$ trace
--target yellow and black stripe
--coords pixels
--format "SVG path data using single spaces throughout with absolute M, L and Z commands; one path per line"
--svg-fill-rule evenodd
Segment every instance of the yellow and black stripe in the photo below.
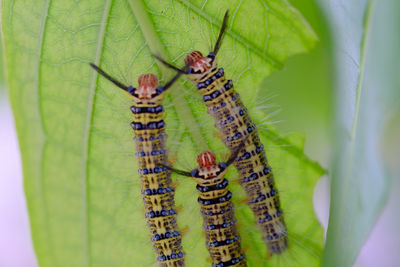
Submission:
M 247 266 L 246 259 L 241 247 L 240 238 L 237 228 L 234 213 L 234 206 L 232 202 L 232 194 L 228 189 L 229 182 L 224 177 L 227 167 L 231 163 L 216 163 L 214 154 L 210 152 L 203 152 L 198 157 L 199 167 L 191 172 L 187 172 L 171 169 L 182 175 L 194 177 L 197 184 L 196 188 L 199 193 L 198 201 L 201 206 L 201 212 L 203 219 L 203 226 L 205 233 L 206 241 L 206 245 L 210 255 L 213 267 L 222 267 L 231 266 L 242 267 Z
M 239 172 L 240 182 L 247 193 L 249 205 L 253 211 L 257 222 L 263 233 L 263 238 L 272 254 L 279 254 L 287 248 L 287 232 L 282 212 L 280 205 L 278 192 L 275 186 L 273 174 L 267 160 L 264 148 L 261 142 L 255 125 L 249 116 L 246 108 L 240 99 L 239 94 L 234 90 L 232 81 L 225 79 L 223 68 L 217 69 L 215 65 L 215 55 L 212 53 L 207 57 L 213 67 L 205 77 L 197 82 L 197 87 L 210 114 L 214 117 L 217 127 L 222 134 L 223 141 L 231 151 L 237 150 L 238 145 L 246 139 L 245 144 L 234 164 Z
M 151 74 L 142 75 L 139 79 L 139 84 L 138 88 L 123 85 L 107 74 L 98 67 L 91 63 L 93 68 L 106 78 L 128 93 L 135 104 L 130 108 L 133 115 L 133 121 L 131 125 L 134 131 L 136 146 L 136 155 L 138 159 L 139 172 L 141 179 L 141 190 L 143 198 L 146 221 L 149 228 L 152 243 L 156 251 L 158 263 L 163 267 L 184 266 L 184 255 L 181 243 L 182 238 L 177 226 L 177 214 L 174 201 L 174 188 L 173 188 L 169 170 L 165 167 L 158 167 L 162 164 L 166 164 L 167 158 L 165 143 L 166 138 L 164 118 L 164 110 L 161 104 L 165 96 L 165 92 L 177 77 L 174 77 L 165 87 L 157 86 L 157 78 Z

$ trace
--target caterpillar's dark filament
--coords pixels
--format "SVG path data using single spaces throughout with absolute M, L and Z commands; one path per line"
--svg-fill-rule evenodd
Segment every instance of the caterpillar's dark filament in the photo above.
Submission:
M 224 18 L 224 22 L 216 45 L 214 50 L 205 58 L 200 51 L 192 51 L 185 59 L 185 63 L 186 67 L 177 73 L 186 73 L 188 78 L 197 85 L 197 89 L 202 96 L 209 113 L 215 118 L 216 127 L 221 131 L 223 142 L 233 152 L 243 140 L 248 138 L 244 146 L 234 164 L 239 172 L 240 182 L 247 193 L 248 203 L 252 210 L 256 218 L 257 223 L 261 229 L 263 234 L 263 238 L 271 254 L 279 254 L 286 250 L 288 245 L 287 236 L 287 230 L 285 224 L 277 190 L 275 186 L 273 174 L 267 160 L 263 145 L 261 142 L 255 125 L 249 116 L 246 108 L 242 102 L 238 93 L 234 90 L 232 80 L 226 80 L 224 74 L 224 68 L 217 68 L 216 55 L 225 29 L 228 16 L 228 11 Z M 176 68 L 170 64 L 166 65 Z
M 182 175 L 193 177 L 197 183 L 196 189 L 199 193 L 198 201 L 201 206 L 201 212 L 203 219 L 203 226 L 205 233 L 206 241 L 206 245 L 210 255 L 213 267 L 238 266 L 247 266 L 246 259 L 241 247 L 239 234 L 236 226 L 236 222 L 234 214 L 234 207 L 231 199 L 233 194 L 228 190 L 228 180 L 224 178 L 225 173 L 229 163 L 216 163 L 215 155 L 211 152 L 203 152 L 198 156 L 198 160 L 199 167 L 191 172 L 187 172 L 168 168 Z
M 131 109 L 134 118 L 131 124 L 134 131 L 136 146 L 136 153 L 138 160 L 139 173 L 141 178 L 141 190 L 143 198 L 146 221 L 150 232 L 152 242 L 156 252 L 159 264 L 163 267 L 184 266 L 184 255 L 181 244 L 182 238 L 177 226 L 177 215 L 174 200 L 174 190 L 171 179 L 169 170 L 164 167 L 159 167 L 160 164 L 165 164 L 167 159 L 165 143 L 166 138 L 164 118 L 164 112 L 162 102 L 165 96 L 165 92 L 180 75 L 178 74 L 163 87 L 158 85 L 158 81 L 156 76 L 152 74 L 145 74 L 140 76 L 138 80 L 138 87 L 127 86 L 121 83 L 106 73 L 96 65 L 90 64 L 96 71 L 122 89 L 128 92 L 133 102 Z

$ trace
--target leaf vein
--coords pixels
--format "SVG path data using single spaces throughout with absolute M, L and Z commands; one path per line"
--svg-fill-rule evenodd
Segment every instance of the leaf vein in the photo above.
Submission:
M 37 104 L 39 116 L 39 121 L 44 137 L 43 144 L 41 145 L 41 149 L 38 153 L 40 154 L 40 166 L 38 172 L 38 177 L 39 189 L 42 196 L 41 199 L 41 204 L 43 208 L 44 217 L 44 221 L 46 228 L 47 250 L 49 254 L 49 258 L 53 265 L 55 261 L 53 251 L 54 246 L 52 245 L 53 241 L 52 236 L 49 231 L 50 231 L 49 214 L 47 203 L 49 202 L 45 200 L 44 178 L 43 174 L 44 164 L 44 153 L 47 143 L 46 139 L 47 135 L 44 125 L 43 120 L 44 116 L 43 115 L 42 102 L 39 100 L 41 95 L 41 70 L 44 41 L 45 30 L 47 25 L 48 19 L 48 15 L 50 7 L 51 1 L 47 0 L 43 5 L 42 17 L 41 21 L 38 44 L 37 63 L 37 84 L 36 88 L 37 92 Z M 11 13 L 10 15 L 10 21 L 11 19 Z
M 94 105 L 96 96 L 95 92 L 97 87 L 98 73 L 93 71 L 88 98 L 87 113 L 85 121 L 83 152 L 81 164 L 81 184 L 82 190 L 81 192 L 83 201 L 82 216 L 83 224 L 82 222 L 83 231 L 84 253 L 85 259 L 84 266 L 91 266 L 90 255 L 91 251 L 89 238 L 90 234 L 90 219 L 89 212 L 90 192 L 88 184 L 89 174 L 88 163 L 89 165 L 89 160 L 91 129 L 93 122 Z M 105 33 L 110 15 L 112 0 L 106 0 L 105 6 L 99 32 L 94 63 L 99 65 L 101 55 L 104 47 Z

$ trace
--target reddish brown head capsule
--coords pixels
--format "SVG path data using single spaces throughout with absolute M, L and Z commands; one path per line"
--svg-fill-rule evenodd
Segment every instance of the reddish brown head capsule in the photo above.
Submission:
M 138 78 L 138 82 L 137 95 L 138 93 L 140 99 L 151 99 L 152 95 L 156 93 L 156 88 L 158 84 L 158 80 L 156 76 L 153 74 L 143 74 Z
M 197 159 L 198 163 L 200 168 L 209 167 L 215 166 L 216 164 L 216 159 L 215 155 L 211 152 L 207 152 L 200 153 Z
M 210 63 L 210 59 L 206 57 L 204 57 L 200 51 L 192 51 L 185 59 L 185 63 L 186 65 L 191 67 L 192 68 L 196 71 L 201 71 L 199 72 L 203 73 L 210 69 L 212 66 Z
M 201 52 L 199 51 L 194 51 L 187 55 L 187 57 L 185 59 L 185 64 L 190 66 L 202 59 L 204 58 Z

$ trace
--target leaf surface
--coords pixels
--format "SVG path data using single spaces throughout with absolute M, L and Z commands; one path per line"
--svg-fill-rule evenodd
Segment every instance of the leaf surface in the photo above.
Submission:
M 25 186 L 35 250 L 41 266 L 153 266 L 155 261 L 144 218 L 132 133 L 129 124 L 132 119 L 129 110 L 130 102 L 126 96 L 89 67 L 88 62 L 94 62 L 124 82 L 135 85 L 139 74 L 151 72 L 158 75 L 162 84 L 173 74 L 156 62 L 151 54 L 157 54 L 181 66 L 184 55 L 194 49 L 207 53 L 213 47 L 225 9 L 230 9 L 229 27 L 219 54 L 219 63 L 234 81 L 236 87 L 257 123 L 271 163 L 275 171 L 289 230 L 290 246 L 288 253 L 271 259 L 269 266 L 287 265 L 318 265 L 322 251 L 322 230 L 315 217 L 311 203 L 313 187 L 325 170 L 304 155 L 302 138 L 297 135 L 283 137 L 272 127 L 264 123 L 265 113 L 255 108 L 260 83 L 266 76 L 282 67 L 286 57 L 311 49 L 317 38 L 298 12 L 282 0 L 266 1 L 204 1 L 125 1 L 97 0 L 77 1 L 43 0 L 33 1 L 9 0 L 2 3 L 2 22 L 8 80 L 24 166 Z M 194 168 L 196 154 L 207 149 L 214 150 L 222 161 L 227 150 L 213 134 L 214 125 L 190 82 L 183 79 L 171 89 L 166 104 L 169 154 L 177 156 L 177 167 L 187 169 Z M 179 227 L 189 229 L 183 240 L 188 266 L 208 266 L 204 237 L 201 231 L 201 218 L 193 181 L 174 176 L 177 181 L 176 202 L 184 208 L 178 218 Z M 249 208 L 243 204 L 244 192 L 234 181 L 236 173 L 232 170 L 229 176 L 232 185 L 237 219 L 250 266 L 266 266 L 266 250 Z
M 331 207 L 324 262 L 325 266 L 352 266 L 360 249 L 367 238 L 382 209 L 387 198 L 388 180 L 387 169 L 382 157 L 382 139 L 385 122 L 391 112 L 398 108 L 399 100 L 399 93 L 398 64 L 399 54 L 398 49 L 400 41 L 399 34 L 399 20 L 395 10 L 399 10 L 399 1 L 361 1 L 339 1 L 335 4 L 329 1 L 324 1 L 329 14 L 336 42 L 335 50 L 337 79 L 336 106 L 335 162 L 333 166 Z

